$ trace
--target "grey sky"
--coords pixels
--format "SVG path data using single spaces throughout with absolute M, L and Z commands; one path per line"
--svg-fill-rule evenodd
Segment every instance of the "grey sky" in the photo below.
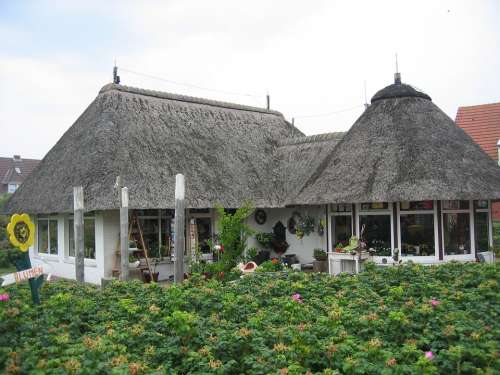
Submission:
M 30 1 L 24 2 L 0 0 L 0 155 L 21 154 L 25 157 L 42 158 L 95 97 L 102 86 L 111 81 L 113 59 L 117 58 L 122 84 L 264 107 L 266 91 L 271 94 L 271 107 L 282 112 L 287 119 L 296 118 L 296 125 L 307 134 L 347 130 L 361 113 L 364 100 L 363 83 L 366 79 L 368 100 L 379 89 L 392 82 L 395 68 L 394 56 L 397 51 L 402 80 L 423 90 L 453 119 L 458 106 L 500 101 L 500 1 L 259 1 Z M 127 72 L 122 69 L 136 71 L 178 82 L 224 91 L 209 91 L 148 78 Z M 348 109 L 352 110 L 325 116 L 315 116 Z M 233 95 L 224 92 L 235 92 L 253 95 Z

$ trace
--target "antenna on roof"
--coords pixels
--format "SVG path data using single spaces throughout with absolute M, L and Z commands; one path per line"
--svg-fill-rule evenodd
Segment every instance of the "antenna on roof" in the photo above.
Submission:
M 369 105 L 368 106 L 367 97 L 367 90 L 366 79 L 364 82 L 364 97 L 365 101 L 364 105 L 365 109 L 367 109 Z
M 267 110 L 270 110 L 270 96 L 268 92 L 266 96 L 267 104 Z
M 113 75 L 113 83 L 116 84 L 120 84 L 120 76 L 118 76 L 118 67 L 116 65 L 116 58 L 114 62 Z
M 295 120 L 293 116 L 292 119 L 292 123 L 291 121 L 292 125 L 294 125 L 294 120 Z
M 398 61 L 397 52 L 395 55 L 396 71 L 394 75 L 395 83 L 395 84 L 400 85 L 401 85 L 401 75 L 398 70 Z

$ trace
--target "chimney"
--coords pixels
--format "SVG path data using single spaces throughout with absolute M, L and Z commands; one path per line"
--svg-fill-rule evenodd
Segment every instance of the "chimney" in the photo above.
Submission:
M 19 155 L 13 155 L 13 160 L 16 161 L 21 161 L 21 156 Z
M 266 95 L 267 105 L 267 110 L 270 110 L 270 95 L 268 94 Z
M 401 85 L 401 73 L 398 72 L 394 74 L 394 83 L 397 85 Z
M 116 84 L 120 84 L 120 76 L 118 76 L 118 67 L 115 65 L 113 69 L 113 83 Z

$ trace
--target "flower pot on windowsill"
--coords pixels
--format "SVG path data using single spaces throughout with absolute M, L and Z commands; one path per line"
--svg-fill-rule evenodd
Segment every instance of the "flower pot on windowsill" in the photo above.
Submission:
M 327 272 L 328 270 L 328 261 L 326 260 L 314 260 L 313 263 L 313 271 L 316 272 Z

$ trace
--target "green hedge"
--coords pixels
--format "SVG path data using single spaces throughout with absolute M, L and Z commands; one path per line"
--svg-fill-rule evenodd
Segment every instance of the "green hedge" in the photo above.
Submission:
M 371 267 L 358 277 L 345 275 L 333 278 L 323 274 L 293 272 L 255 274 L 235 282 L 223 284 L 216 280 L 191 279 L 183 285 L 164 288 L 154 284 L 116 282 L 104 290 L 63 281 L 47 283 L 42 290 L 42 306 L 35 308 L 31 305 L 29 291 L 26 285 L 7 288 L 11 300 L 0 303 L 0 372 L 43 374 L 138 374 L 142 373 L 171 374 L 487 374 L 500 373 L 499 355 L 500 313 L 499 266 L 486 264 L 450 264 L 439 266 Z M 426 358 L 426 352 L 432 352 L 432 359 Z

